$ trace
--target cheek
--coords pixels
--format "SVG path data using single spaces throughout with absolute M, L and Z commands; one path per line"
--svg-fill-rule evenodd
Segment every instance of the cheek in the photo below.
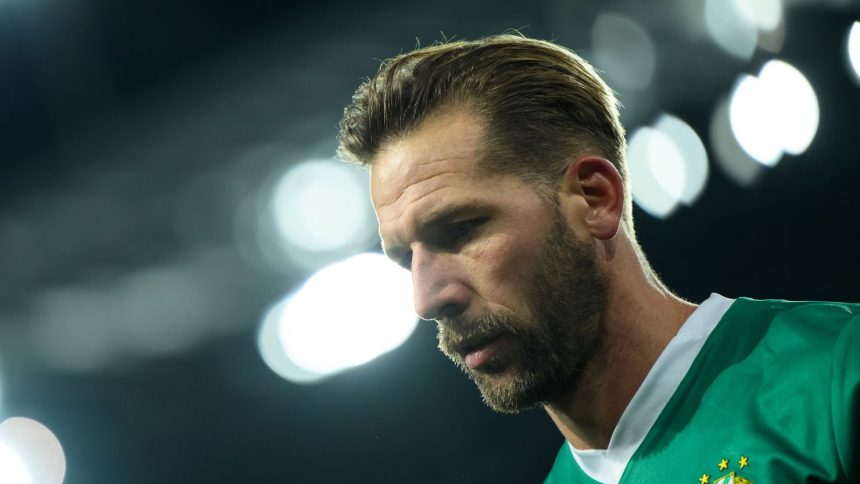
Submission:
M 532 284 L 534 275 L 540 255 L 540 249 L 542 245 L 536 237 L 524 237 L 496 236 L 486 241 L 475 254 L 475 265 L 469 268 L 474 279 L 475 289 L 481 297 L 489 302 L 509 307 L 516 301 L 520 301 L 526 291 L 525 285 Z

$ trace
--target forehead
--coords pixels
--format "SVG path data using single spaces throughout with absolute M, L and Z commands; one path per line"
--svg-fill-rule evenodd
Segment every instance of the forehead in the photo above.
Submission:
M 485 178 L 478 166 L 482 153 L 483 126 L 477 117 L 465 111 L 454 111 L 428 118 L 418 129 L 384 147 L 374 160 L 371 169 L 371 196 L 381 225 L 400 218 L 411 207 L 419 203 L 460 196 L 467 197 L 481 187 L 480 181 Z

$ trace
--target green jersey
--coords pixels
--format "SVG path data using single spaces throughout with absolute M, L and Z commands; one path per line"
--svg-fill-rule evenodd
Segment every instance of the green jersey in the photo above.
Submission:
M 651 408 L 655 415 L 643 432 L 626 454 L 613 450 L 613 441 L 606 451 L 577 451 L 577 458 L 569 446 L 564 444 L 544 484 L 612 482 L 629 483 L 660 482 L 714 484 L 828 482 L 859 483 L 860 432 L 860 304 L 736 299 L 707 335 L 666 403 Z M 616 471 L 593 478 L 585 471 L 587 452 L 600 452 L 599 458 L 617 466 Z M 648 398 L 641 387 L 630 406 Z M 672 367 L 659 359 L 656 366 Z

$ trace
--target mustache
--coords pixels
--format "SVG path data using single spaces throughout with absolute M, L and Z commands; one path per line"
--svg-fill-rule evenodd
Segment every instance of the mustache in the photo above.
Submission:
M 517 336 L 522 331 L 523 326 L 519 319 L 509 314 L 496 312 L 479 318 L 459 318 L 441 321 L 437 321 L 437 337 L 440 349 L 447 352 L 470 341 L 480 339 L 490 335 L 501 333 L 510 333 Z

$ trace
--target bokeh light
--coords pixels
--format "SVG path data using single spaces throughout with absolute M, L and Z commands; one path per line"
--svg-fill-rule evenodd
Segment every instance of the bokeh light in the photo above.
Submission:
M 717 0 L 706 0 L 704 8 L 705 22 L 706 27 L 715 43 L 728 54 L 741 59 L 750 59 L 755 49 L 757 42 L 757 28 L 747 20 L 735 1 Z
M 634 132 L 630 140 L 628 150 L 628 160 L 633 190 L 633 200 L 645 211 L 658 218 L 664 218 L 673 212 L 680 200 L 686 175 L 682 156 L 672 141 L 663 133 L 651 127 L 643 127 Z
M 441 40 L 465 40 L 520 27 L 528 37 L 550 39 L 585 55 L 618 93 L 623 123 L 632 136 L 646 126 L 640 166 L 658 201 L 648 214 L 640 177 L 633 180 L 644 245 L 656 246 L 666 231 L 702 241 L 679 257 L 668 245 L 654 267 L 692 294 L 703 294 L 711 284 L 733 293 L 851 296 L 860 262 L 799 261 L 785 268 L 793 249 L 838 256 L 859 242 L 849 228 L 834 241 L 814 234 L 853 219 L 859 203 L 852 182 L 860 179 L 856 136 L 850 135 L 860 94 L 860 0 L 782 0 L 719 0 L 661 3 L 626 2 L 479 2 L 462 5 L 336 4 L 324 8 L 278 1 L 251 5 L 157 2 L 13 2 L 3 30 L 4 141 L 0 238 L 0 420 L 22 414 L 45 423 L 56 434 L 66 452 L 68 484 L 204 482 L 314 482 L 336 454 L 350 482 L 407 481 L 533 482 L 542 479 L 559 434 L 551 426 L 491 417 L 463 375 L 427 347 L 434 325 L 421 323 L 403 345 L 363 365 L 340 371 L 380 350 L 352 353 L 328 342 L 321 351 L 317 340 L 343 336 L 362 344 L 348 328 L 323 324 L 316 334 L 306 328 L 288 328 L 288 301 L 318 269 L 379 246 L 364 170 L 340 164 L 360 181 L 361 200 L 330 207 L 352 190 L 316 186 L 339 174 L 298 175 L 316 162 L 330 168 L 340 116 L 358 84 L 377 71 L 381 59 Z M 782 154 L 778 172 L 751 157 L 739 144 L 729 121 L 729 97 L 740 73 L 758 77 L 765 62 L 777 58 L 790 62 L 809 79 L 820 105 L 820 126 L 801 157 Z M 28 467 L 19 448 L 3 441 L 0 445 L 0 484 L 14 484 Z M 725 53 L 706 29 L 704 6 L 731 14 L 721 39 L 739 44 L 739 55 Z M 827 194 L 797 210 L 797 192 L 813 178 Z M 784 55 L 764 51 L 763 39 L 781 31 L 788 36 Z M 349 300 L 331 290 L 315 310 L 324 313 Z M 364 217 L 367 238 L 349 244 L 350 224 Z M 376 307 L 337 316 L 339 322 L 356 325 L 359 313 L 379 314 Z M 361 207 L 365 213 L 328 226 L 328 222 Z M 689 134 L 705 137 L 713 113 L 706 153 Z M 421 452 L 409 452 L 411 436 L 421 436 Z M 310 350 L 287 353 L 288 345 L 304 341 Z M 377 285 L 366 276 L 350 290 Z M 520 437 L 483 439 L 476 447 L 475 435 Z M 331 349 L 337 357 L 314 362 Z M 262 253 L 264 243 L 278 258 Z
M 365 172 L 359 168 L 331 160 L 310 160 L 295 165 L 278 179 L 271 192 L 270 204 L 267 209 L 268 223 L 274 227 L 275 242 L 290 255 L 293 261 L 301 264 L 309 259 L 314 260 L 316 255 L 347 252 L 365 248 L 376 237 L 376 223 L 369 204 L 369 189 Z
M 633 199 L 639 207 L 655 217 L 664 218 L 671 214 L 679 204 L 691 205 L 701 194 L 708 176 L 707 155 L 701 140 L 690 126 L 675 116 L 662 114 L 653 127 L 641 127 L 631 135 L 628 147 L 628 163 L 632 183 Z
M 258 350 L 263 360 L 269 368 L 284 379 L 297 383 L 307 384 L 316 382 L 325 378 L 327 374 L 307 370 L 294 362 L 286 351 L 280 337 L 280 330 L 283 323 L 283 312 L 286 301 L 281 301 L 269 309 L 263 317 L 257 337 Z
M 764 165 L 771 166 L 777 164 L 784 153 L 799 154 L 805 151 L 814 137 L 818 127 L 819 115 L 818 101 L 814 91 L 808 80 L 796 68 L 782 61 L 772 60 L 764 65 L 758 76 L 743 75 L 737 82 L 729 102 L 729 117 L 732 130 L 740 145 L 749 155 Z
M 366 362 L 401 345 L 415 329 L 418 319 L 412 307 L 412 287 L 410 274 L 379 253 L 363 253 L 326 267 L 315 274 L 295 293 L 271 309 L 264 318 L 258 338 L 258 346 L 265 361 L 276 373 L 296 382 L 310 382 Z
M 65 372 L 84 372 L 110 367 L 121 361 L 169 356 L 188 351 L 205 339 L 246 327 L 254 322 L 236 314 L 241 310 L 243 295 L 254 290 L 246 278 L 248 272 L 239 263 L 241 257 L 228 249 L 206 248 L 192 252 L 186 252 L 180 261 L 145 267 L 111 278 L 110 283 L 98 281 L 46 288 L 31 297 L 25 327 L 33 342 L 34 355 L 53 369 Z
M 117 319 L 122 317 L 117 310 L 111 291 L 105 291 L 84 287 L 60 287 L 44 291 L 35 298 L 30 325 L 38 354 L 51 366 L 69 371 L 86 371 L 106 366 L 114 360 L 120 349 L 114 342 L 117 335 Z
M 781 0 L 733 0 L 726 3 L 733 3 L 740 14 L 746 22 L 760 30 L 769 31 L 775 30 L 780 24 L 782 17 L 782 5 Z
M 0 440 L 0 483 L 7 484 L 34 484 L 24 462 L 15 450 Z
M 612 13 L 604 13 L 597 18 L 592 29 L 593 62 L 601 70 L 608 83 L 614 87 L 624 89 L 642 90 L 648 86 L 656 70 L 656 50 L 651 37 L 643 26 L 628 17 Z
M 855 81 L 860 82 L 860 21 L 855 21 L 851 26 L 848 33 L 846 49 L 848 62 L 854 76 Z
M 729 118 L 729 103 L 727 98 L 723 98 L 717 104 L 712 114 L 709 131 L 709 135 L 712 149 L 715 155 L 715 161 L 725 175 L 739 185 L 745 187 L 751 186 L 759 177 L 765 167 L 746 153 L 733 134 Z
M 658 119 L 654 126 L 659 131 L 663 133 L 675 143 L 683 158 L 686 176 L 680 198 L 680 202 L 688 206 L 692 205 L 701 194 L 707 181 L 709 169 L 707 152 L 699 135 L 685 122 L 679 118 L 668 114 L 663 114 Z
M 782 48 L 785 32 L 783 17 L 783 5 L 781 0 L 706 0 L 704 7 L 705 25 L 715 43 L 726 52 L 735 57 L 746 60 L 751 58 L 757 46 L 777 53 Z
M 159 267 L 139 272 L 123 281 L 115 301 L 119 318 L 115 323 L 121 326 L 126 342 L 135 353 L 153 355 L 175 354 L 186 350 L 199 340 L 206 327 L 209 315 L 207 295 L 198 280 L 192 273 L 167 267 Z M 153 301 L 158 301 L 157 305 L 150 304 Z
M 32 419 L 21 417 L 11 417 L 0 423 L 0 464 L 11 463 L 8 471 L 0 465 L 0 477 L 6 477 L 3 472 L 9 472 L 10 476 L 18 480 L 11 479 L 7 482 L 15 482 L 39 484 L 62 484 L 66 470 L 66 459 L 61 445 L 54 433 L 42 424 Z M 5 484 L 7 480 L 0 480 Z

